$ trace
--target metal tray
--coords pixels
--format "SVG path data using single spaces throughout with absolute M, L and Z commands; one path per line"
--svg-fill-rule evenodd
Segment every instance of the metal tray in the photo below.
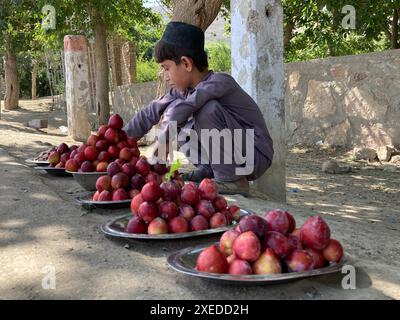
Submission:
M 67 171 L 68 173 L 72 174 L 74 178 L 82 187 L 88 191 L 96 191 L 96 183 L 97 179 L 101 176 L 107 175 L 107 172 L 73 172 Z
M 62 177 L 66 177 L 73 176 L 63 168 L 57 168 L 46 166 L 48 167 L 42 166 L 36 166 L 38 167 L 34 167 L 34 169 L 39 170 L 44 170 L 51 175 L 56 176 Z
M 224 227 L 191 232 L 170 234 L 151 235 L 147 234 L 140 234 L 128 233 L 123 230 L 132 216 L 130 213 L 129 215 L 125 215 L 114 220 L 105 223 L 101 225 L 100 230 L 105 234 L 111 236 L 130 239 L 160 240 L 170 240 L 188 238 L 204 236 L 209 235 L 222 233 L 230 229 L 235 227 L 238 223 L 234 222 L 229 226 Z M 241 217 L 252 213 L 247 210 L 241 209 Z
M 49 162 L 44 160 L 36 160 L 29 158 L 31 159 L 26 159 L 25 161 L 28 165 L 41 166 L 49 166 Z
M 95 201 L 91 200 L 93 196 L 93 194 L 89 194 L 87 195 L 81 196 L 76 199 L 78 203 L 80 203 L 84 208 L 89 209 L 93 209 L 97 208 L 104 209 L 113 209 L 128 208 L 130 207 L 131 199 L 119 201 Z
M 341 272 L 344 262 L 344 258 L 338 263 L 332 263 L 326 267 L 309 271 L 303 272 L 283 273 L 271 275 L 236 275 L 200 272 L 195 269 L 196 262 L 198 255 L 207 247 L 211 244 L 205 244 L 194 247 L 186 248 L 174 253 L 167 258 L 167 262 L 170 267 L 175 270 L 186 275 L 197 277 L 212 281 L 228 284 L 257 285 L 272 284 L 319 276 L 334 273 Z M 217 242 L 213 244 L 220 244 Z

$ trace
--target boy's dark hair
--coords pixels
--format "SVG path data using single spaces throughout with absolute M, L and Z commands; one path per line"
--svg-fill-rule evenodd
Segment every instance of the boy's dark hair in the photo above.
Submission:
M 156 44 L 154 53 L 155 59 L 157 63 L 161 63 L 166 60 L 170 60 L 174 61 L 177 65 L 181 63 L 181 58 L 184 56 L 191 58 L 196 68 L 201 72 L 208 68 L 208 59 L 207 54 L 204 50 L 198 49 L 200 50 L 187 49 L 176 46 L 165 42 L 161 40 Z

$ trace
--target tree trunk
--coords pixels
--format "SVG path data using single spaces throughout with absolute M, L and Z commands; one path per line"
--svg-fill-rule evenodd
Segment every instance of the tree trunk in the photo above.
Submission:
M 392 27 L 391 38 L 391 47 L 392 49 L 396 49 L 400 48 L 399 39 L 399 13 L 400 9 L 395 9 L 393 13 Z
M 328 41 L 328 56 L 331 57 L 335 56 L 335 52 L 334 47 L 331 41 Z
M 7 110 L 12 110 L 18 108 L 19 96 L 20 87 L 18 70 L 17 67 L 16 54 L 12 52 L 8 51 L 5 56 L 5 84 L 6 86 L 4 102 L 4 108 Z
M 36 100 L 37 98 L 37 86 L 36 88 L 37 81 L 36 83 L 37 78 L 37 74 L 39 65 L 38 61 L 34 59 L 33 61 L 32 59 L 32 70 L 31 89 L 31 98 L 32 100 Z
M 5 83 L 3 82 L 5 82 L 3 77 L 0 73 L 0 121 L 2 118 L 2 114 L 1 116 L 2 109 L 3 91 L 5 87 Z M 2 57 L 3 61 L 3 65 L 5 65 L 5 58 L 4 56 Z
M 289 45 L 292 38 L 293 37 L 294 23 L 290 22 L 288 22 L 284 27 L 284 48 L 286 49 Z
M 165 95 L 169 87 L 167 81 L 164 80 L 164 75 L 162 70 L 161 68 L 158 74 L 157 82 L 157 86 L 156 97 L 158 99 Z
M 95 20 L 94 32 L 95 46 L 94 52 L 95 58 L 95 73 L 96 77 L 95 81 L 96 85 L 96 108 L 98 121 L 98 125 L 107 124 L 110 115 L 109 94 L 109 71 L 107 51 L 106 32 L 106 25 L 103 19 L 96 15 Z
M 194 25 L 200 28 L 204 31 L 208 30 L 207 29 L 215 19 L 220 11 L 223 1 L 224 0 L 172 0 L 173 12 L 172 21 L 177 21 L 186 23 Z

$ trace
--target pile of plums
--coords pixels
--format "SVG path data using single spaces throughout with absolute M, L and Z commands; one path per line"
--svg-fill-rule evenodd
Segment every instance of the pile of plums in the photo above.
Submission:
M 302 272 L 322 268 L 333 262 L 340 262 L 343 256 L 343 249 L 339 241 L 331 238 L 330 229 L 326 222 L 319 216 L 313 216 L 308 218 L 301 228 L 297 229 L 295 220 L 291 214 L 283 210 L 277 209 L 267 212 L 263 216 L 252 215 L 242 218 L 236 228 L 225 232 L 220 238 L 219 245 L 212 245 L 203 250 L 197 258 L 196 269 L 203 272 L 231 274 L 236 275 L 248 275 L 252 274 L 263 275 L 293 272 Z
M 123 119 L 117 114 L 110 116 L 108 124 L 100 126 L 98 132 L 89 136 L 86 143 L 78 147 L 72 152 L 65 164 L 66 170 L 72 172 L 106 172 L 109 164 L 117 160 L 121 165 L 134 159 L 138 160 L 140 153 L 137 145 L 137 141 L 133 138 L 128 138 L 127 133 L 122 129 L 123 125 Z
M 218 187 L 214 180 L 210 179 L 203 179 L 198 187 L 195 183 L 190 182 L 184 185 L 177 180 L 172 179 L 171 181 L 148 181 L 142 188 L 140 192 L 131 200 L 131 210 L 133 215 L 126 227 L 126 232 L 132 233 L 149 234 L 154 235 L 172 233 L 179 233 L 204 230 L 214 228 L 225 227 L 240 219 L 240 209 L 237 205 L 228 206 L 226 199 L 218 193 Z
M 47 158 L 47 160 L 45 155 L 46 151 L 38 157 L 43 159 L 41 160 L 46 160 L 49 162 L 49 166 L 57 168 L 65 168 L 66 163 L 67 163 L 71 156 L 75 151 L 78 147 L 79 146 L 73 145 L 69 147 L 66 143 L 62 143 L 56 148 L 52 148 L 48 153 Z

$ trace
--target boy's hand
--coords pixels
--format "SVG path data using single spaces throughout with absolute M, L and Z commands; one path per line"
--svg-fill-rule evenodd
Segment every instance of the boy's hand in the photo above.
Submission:
M 162 144 L 157 141 L 155 144 L 152 154 L 154 158 L 155 157 L 160 161 L 167 163 L 168 158 L 169 154 L 169 145 L 167 144 Z

